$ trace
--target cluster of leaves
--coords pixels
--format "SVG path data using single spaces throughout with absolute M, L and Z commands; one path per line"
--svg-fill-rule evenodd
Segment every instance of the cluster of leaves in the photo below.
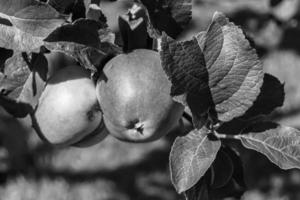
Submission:
M 244 147 L 258 151 L 265 155 L 274 163 L 283 169 L 300 168 L 299 152 L 300 153 L 299 145 L 300 131 L 290 127 L 286 127 L 267 120 L 265 116 L 269 114 L 277 107 L 282 105 L 284 100 L 284 91 L 283 86 L 276 78 L 269 74 L 264 74 L 262 65 L 253 49 L 243 34 L 242 30 L 229 21 L 223 14 L 216 12 L 206 32 L 201 32 L 190 40 L 179 42 L 166 35 L 162 36 L 162 45 L 161 57 L 164 69 L 172 82 L 171 94 L 175 100 L 187 106 L 192 114 L 195 129 L 185 136 L 176 138 L 170 156 L 170 166 L 172 182 L 179 193 L 183 192 L 191 199 L 206 199 L 213 198 L 217 194 L 216 189 L 221 190 L 229 187 L 236 188 L 237 195 L 243 186 L 243 177 L 235 175 L 240 173 L 241 163 L 234 158 L 239 156 L 233 152 L 229 154 L 222 149 L 222 139 L 239 139 Z M 196 193 L 197 189 L 201 183 L 201 193 Z M 220 169 L 222 176 L 216 169 Z M 194 197 L 195 193 L 199 197 Z
M 14 0 L 0 0 L 0 38 L 1 55 L 4 55 L 0 68 L 0 105 L 16 117 L 23 117 L 34 110 L 47 79 L 47 61 L 44 54 L 49 51 L 60 51 L 76 59 L 79 64 L 95 73 L 100 73 L 105 62 L 114 55 L 137 48 L 146 48 L 155 49 L 159 46 L 162 65 L 172 83 L 171 94 L 175 100 L 186 106 L 186 111 L 191 114 L 194 130 L 182 137 L 176 138 L 170 154 L 170 169 L 172 182 L 179 193 L 184 193 L 187 199 L 204 199 L 217 198 L 219 193 L 225 196 L 240 194 L 245 186 L 243 179 L 243 168 L 238 152 L 222 144 L 223 139 L 239 139 L 245 147 L 264 153 L 274 163 L 284 169 L 300 168 L 300 131 L 268 121 L 264 117 L 283 104 L 284 96 L 283 85 L 272 75 L 263 73 L 263 67 L 256 54 L 241 30 L 227 19 L 222 13 L 215 13 L 207 30 L 199 33 L 190 40 L 180 41 L 175 40 L 191 19 L 192 0 L 186 0 L 136 0 L 134 6 L 126 14 L 119 17 L 119 26 L 123 41 L 123 50 L 114 42 L 115 36 L 107 25 L 106 19 L 101 10 L 100 0 L 68 0 L 64 1 L 52 0 L 45 2 L 33 0 L 18 1 Z

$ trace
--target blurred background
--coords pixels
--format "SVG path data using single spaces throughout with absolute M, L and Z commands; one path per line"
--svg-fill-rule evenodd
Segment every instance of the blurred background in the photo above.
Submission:
M 164 200 L 185 199 L 181 196 L 177 195 L 170 182 L 168 167 L 168 157 L 172 142 L 176 135 L 188 130 L 179 129 L 165 137 L 155 142 L 143 144 L 133 144 L 121 142 L 111 137 L 96 145 L 88 148 L 82 148 L 70 147 L 62 149 L 54 149 L 42 143 L 30 126 L 30 119 L 16 120 L 0 109 L 0 199 L 9 200 L 32 200 L 36 199 L 79 200 L 87 199 L 108 200 Z M 206 29 L 215 11 L 222 11 L 236 24 L 243 28 L 248 37 L 252 40 L 259 56 L 264 64 L 264 71 L 276 76 L 280 81 L 285 83 L 286 98 L 283 107 L 275 111 L 272 115 L 272 119 L 286 125 L 300 128 L 300 4 L 298 0 L 249 0 L 193 0 L 193 19 L 188 28 L 179 38 L 183 40 L 190 38 L 195 34 Z M 238 143 L 234 145 L 240 149 L 244 163 L 246 183 L 248 187 L 242 198 L 246 200 L 300 200 L 300 170 L 283 171 L 271 163 L 263 156 L 253 151 L 242 149 Z M 103 9 L 108 18 L 109 27 L 118 32 L 117 23 L 117 15 L 125 13 L 132 1 L 120 0 L 113 2 L 103 1 Z

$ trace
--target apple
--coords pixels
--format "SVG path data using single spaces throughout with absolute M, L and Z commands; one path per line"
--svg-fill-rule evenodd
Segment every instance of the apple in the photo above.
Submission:
M 36 110 L 34 114 L 33 122 L 34 126 L 41 138 L 51 144 L 65 146 L 77 143 L 92 134 L 97 140 L 102 140 L 107 134 L 102 125 L 102 115 L 96 95 L 95 84 L 90 78 L 90 73 L 85 69 L 77 65 L 73 65 L 62 68 L 49 79 L 45 88 L 41 96 Z
M 170 95 L 171 84 L 162 68 L 159 54 L 155 51 L 143 49 L 138 49 L 126 54 L 121 54 L 111 59 L 104 67 L 103 72 L 97 81 L 96 92 L 103 115 L 104 122 L 109 132 L 115 137 L 123 141 L 138 142 L 147 142 L 157 140 L 166 134 L 176 126 L 184 110 L 184 106 L 174 101 Z

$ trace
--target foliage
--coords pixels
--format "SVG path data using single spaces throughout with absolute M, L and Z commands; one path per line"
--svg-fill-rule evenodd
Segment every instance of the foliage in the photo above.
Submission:
M 60 3 L 54 0 L 45 2 L 34 0 L 19 1 L 11 0 L 2 0 L 0 4 L 0 47 L 14 51 L 10 58 L 4 56 L 0 70 L 0 105 L 14 117 L 24 117 L 35 110 L 40 96 L 47 81 L 47 64 L 43 53 L 59 51 L 74 58 L 83 67 L 90 70 L 92 80 L 100 75 L 106 62 L 116 55 L 138 48 L 154 49 L 159 51 L 163 68 L 172 84 L 170 94 L 174 100 L 183 104 L 192 118 L 193 130 L 183 136 L 177 137 L 173 144 L 169 159 L 170 165 L 171 180 L 178 193 L 183 193 L 187 199 L 211 199 L 239 195 L 245 186 L 241 161 L 238 153 L 224 143 L 226 139 L 240 140 L 242 145 L 263 154 L 282 169 L 300 168 L 299 130 L 268 121 L 263 118 L 284 103 L 284 87 L 277 78 L 263 72 L 263 66 L 254 48 L 249 42 L 241 29 L 220 12 L 215 13 L 208 28 L 188 40 L 182 41 L 175 40 L 191 20 L 191 0 L 158 1 L 137 0 L 129 11 L 118 19 L 123 42 L 117 43 L 115 34 L 109 29 L 106 18 L 101 9 L 101 1 L 79 1 L 71 0 Z M 277 7 L 280 1 L 271 1 L 272 7 Z M 223 193 L 224 189 L 233 192 Z

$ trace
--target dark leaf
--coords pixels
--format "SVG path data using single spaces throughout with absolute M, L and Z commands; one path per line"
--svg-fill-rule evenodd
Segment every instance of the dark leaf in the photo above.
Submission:
M 175 38 L 180 34 L 190 21 L 192 16 L 192 0 L 161 0 L 157 1 L 147 0 L 137 0 L 141 3 L 146 7 L 151 22 L 149 25 L 149 32 L 152 37 L 157 38 L 163 32 L 165 32 L 172 37 Z
M 129 52 L 135 49 L 139 49 L 141 48 L 145 49 L 149 47 L 150 48 L 148 44 L 150 38 L 149 37 L 147 31 L 147 20 L 146 11 L 141 7 L 135 4 L 133 6 L 126 14 L 119 16 L 118 21 L 118 23 L 122 39 L 124 51 Z
M 271 7 L 275 7 L 276 6 L 282 2 L 282 0 L 269 0 L 269 3 Z
M 23 118 L 27 116 L 27 115 L 33 111 L 32 108 L 32 107 L 25 103 L 21 102 L 17 102 L 14 100 L 8 98 L 0 94 L 0 106 L 4 108 L 6 111 L 7 112 L 13 116 L 19 118 Z
M 47 60 L 43 54 L 33 54 L 31 60 L 30 59 L 31 72 L 23 86 L 22 90 L 17 100 L 20 102 L 26 103 L 32 107 L 34 109 L 38 103 L 39 98 L 41 95 L 43 91 L 46 84 L 48 68 L 47 64 Z
M 76 1 L 76 0 L 48 0 L 48 2 L 47 3 L 57 10 L 59 12 L 65 14 L 70 13 L 67 11 L 70 11 L 74 5 Z
M 209 192 L 209 195 L 211 199 L 222 199 L 232 197 L 239 199 L 241 199 L 241 197 L 245 191 L 245 188 L 239 186 L 234 179 L 231 179 L 226 185 L 220 188 L 215 189 L 211 189 Z
M 7 59 L 13 55 L 13 51 L 11 50 L 6 49 L 2 48 L 0 48 L 0 72 L 4 70 L 4 65 Z
M 185 136 L 176 138 L 171 150 L 170 157 L 170 162 L 171 180 L 177 191 L 179 193 L 186 191 L 195 185 L 201 178 L 209 168 L 213 162 L 221 145 L 221 142 L 217 140 L 211 140 L 208 135 L 209 131 L 205 127 L 200 130 L 194 130 Z
M 184 192 L 184 197 L 185 195 L 186 200 L 209 200 L 209 196 L 207 184 L 205 180 L 203 179 L 201 179 L 198 183 L 188 190 Z
M 269 74 L 265 74 L 264 76 L 263 83 L 260 93 L 256 100 L 255 99 L 254 103 L 246 113 L 240 118 L 244 119 L 248 119 L 254 117 L 258 115 L 265 115 L 269 114 L 277 107 L 279 107 L 283 105 L 285 93 L 284 92 L 284 85 L 280 83 L 280 81 L 275 77 Z
M 275 77 L 269 74 L 264 74 L 264 81 L 259 95 L 252 106 L 247 110 L 245 114 L 228 122 L 222 124 L 222 125 L 218 130 L 218 132 L 232 135 L 236 134 L 240 134 L 242 130 L 254 121 L 259 121 L 266 115 L 272 112 L 275 108 L 283 105 L 284 97 L 284 85 L 280 83 L 280 81 Z
M 45 43 L 45 45 L 49 50 L 54 51 L 59 51 L 63 52 L 67 55 L 70 56 L 80 63 L 84 67 L 93 71 L 97 71 L 97 66 L 99 66 L 102 61 L 106 59 L 108 55 L 108 54 L 98 49 L 75 43 L 69 42 L 49 42 Z
M 185 105 L 188 105 L 193 115 L 193 119 L 195 127 L 200 128 L 206 120 L 205 117 L 210 107 L 214 104 L 210 98 L 211 96 L 208 84 L 208 73 L 206 68 L 203 54 L 201 48 L 200 48 L 196 39 L 190 41 L 182 42 L 178 42 L 167 36 L 168 35 L 163 34 L 161 45 L 162 50 L 160 53 L 163 68 L 172 83 L 171 91 L 171 95 L 175 97 L 173 99 Z
M 104 26 L 107 26 L 107 20 L 105 16 L 100 7 L 96 4 L 90 4 L 87 10 L 86 14 L 86 18 L 89 19 L 94 20 L 98 22 Z
M 166 73 L 172 82 L 171 95 L 178 101 L 189 106 L 195 118 L 201 119 L 205 114 L 209 113 L 211 118 L 226 122 L 243 115 L 253 104 L 259 94 L 263 79 L 262 65 L 257 56 L 255 50 L 251 48 L 241 29 L 229 22 L 227 18 L 221 13 L 215 13 L 213 20 L 206 33 L 201 32 L 191 40 L 182 42 L 178 42 L 163 34 L 161 46 L 162 50 L 160 53 L 163 67 Z
M 71 24 L 64 25 L 58 28 L 51 33 L 48 37 L 43 40 L 48 43 L 53 42 L 70 42 L 79 44 L 92 47 L 95 48 L 99 48 L 100 46 L 100 42 L 98 34 L 98 30 L 106 27 L 102 27 L 100 24 L 93 20 L 85 19 L 80 19 Z
M 228 183 L 232 176 L 234 171 L 234 168 L 233 163 L 229 155 L 221 148 L 217 155 L 217 156 L 213 163 L 211 167 L 211 180 L 210 187 L 214 189 L 223 187 L 224 186 Z
M 57 29 L 52 33 L 45 39 L 45 45 L 49 50 L 54 51 L 62 51 L 75 59 L 83 66 L 96 72 L 97 67 L 105 57 L 109 54 L 103 51 L 109 49 L 103 44 L 103 50 L 98 31 L 104 29 L 100 24 L 93 20 L 80 19 L 72 24 L 63 26 Z
M 271 122 L 260 122 L 253 124 L 246 129 L 240 137 L 242 144 L 246 147 L 257 151 L 263 154 L 268 157 L 270 161 L 271 161 L 278 166 L 283 169 L 287 169 L 296 168 L 300 169 L 300 131 L 296 129 L 290 127 L 282 126 L 278 124 Z
M 246 186 L 244 176 L 244 167 L 242 161 L 240 157 L 240 155 L 236 150 L 229 146 L 226 146 L 222 148 L 223 151 L 227 153 L 227 154 L 231 159 L 233 164 L 233 168 L 234 168 L 232 177 L 236 182 L 239 185 L 243 188 L 247 187 Z

